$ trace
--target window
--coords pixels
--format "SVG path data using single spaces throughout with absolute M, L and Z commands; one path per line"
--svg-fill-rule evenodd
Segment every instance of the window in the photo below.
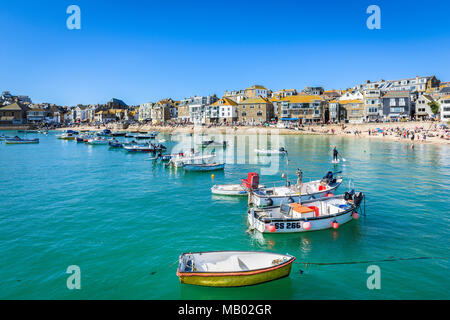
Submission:
M 246 116 L 246 112 L 242 112 L 242 116 L 245 117 Z

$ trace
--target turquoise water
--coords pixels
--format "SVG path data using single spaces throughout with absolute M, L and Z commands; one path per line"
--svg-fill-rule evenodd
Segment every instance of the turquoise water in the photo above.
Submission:
M 297 167 L 303 168 L 304 176 L 319 179 L 330 169 L 342 169 L 345 180 L 340 192 L 347 191 L 350 177 L 356 189 L 366 193 L 366 216 L 333 230 L 289 235 L 246 234 L 246 199 L 224 199 L 210 196 L 211 173 L 189 173 L 166 169 L 162 165 L 143 160 L 149 155 L 129 154 L 103 146 L 94 146 L 59 140 L 52 133 L 47 136 L 28 134 L 40 138 L 42 143 L 35 145 L 0 145 L 0 276 L 1 282 L 0 299 L 291 299 L 449 299 L 450 285 L 448 274 L 449 260 L 429 260 L 377 263 L 381 270 L 381 290 L 369 290 L 366 285 L 368 264 L 305 267 L 294 263 L 290 277 L 256 286 L 240 288 L 209 288 L 181 285 L 175 274 L 178 254 L 189 251 L 228 250 L 258 250 L 292 254 L 300 261 L 330 262 L 383 259 L 391 257 L 449 256 L 449 204 L 450 150 L 448 146 L 418 145 L 412 150 L 402 143 L 319 136 L 285 136 L 282 142 L 289 151 L 291 179 Z M 235 183 L 249 171 L 258 171 L 263 165 L 229 164 L 224 172 L 215 172 L 214 183 Z M 68 290 L 66 268 L 77 264 L 81 270 L 81 290 Z M 330 145 L 337 145 L 347 161 L 335 167 L 331 166 Z M 279 172 L 271 176 L 262 176 L 262 182 L 279 180 L 286 166 L 282 163 Z

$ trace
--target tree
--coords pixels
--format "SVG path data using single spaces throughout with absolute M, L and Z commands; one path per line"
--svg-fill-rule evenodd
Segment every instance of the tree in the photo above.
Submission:
M 435 101 L 432 101 L 427 104 L 430 106 L 431 110 L 433 113 L 434 114 L 438 114 L 440 109 L 440 107 L 439 103 Z

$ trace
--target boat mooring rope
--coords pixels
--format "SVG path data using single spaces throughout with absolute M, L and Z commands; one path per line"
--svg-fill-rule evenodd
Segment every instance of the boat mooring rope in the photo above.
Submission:
M 150 275 L 154 275 L 159 271 L 163 270 L 164 269 L 169 269 L 175 265 L 175 264 L 179 262 L 179 259 L 177 259 L 166 268 L 161 268 L 157 270 L 153 271 L 150 272 Z
M 389 262 L 401 261 L 422 260 L 446 260 L 450 259 L 450 257 L 430 257 L 425 256 L 421 257 L 401 258 L 391 257 L 393 258 L 391 258 L 376 260 L 354 261 L 334 262 L 293 262 L 296 264 L 301 264 L 305 265 L 305 268 L 308 268 L 308 266 L 315 265 L 319 266 L 338 265 L 362 264 L 374 263 Z M 303 274 L 304 271 L 300 269 L 300 273 Z

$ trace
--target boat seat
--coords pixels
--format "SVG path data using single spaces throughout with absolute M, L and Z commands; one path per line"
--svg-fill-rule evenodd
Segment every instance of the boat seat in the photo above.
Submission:
M 232 256 L 228 258 L 228 259 L 216 262 L 217 263 L 204 263 L 201 268 L 207 271 L 226 272 L 250 270 L 246 264 L 238 257 L 234 256 Z

